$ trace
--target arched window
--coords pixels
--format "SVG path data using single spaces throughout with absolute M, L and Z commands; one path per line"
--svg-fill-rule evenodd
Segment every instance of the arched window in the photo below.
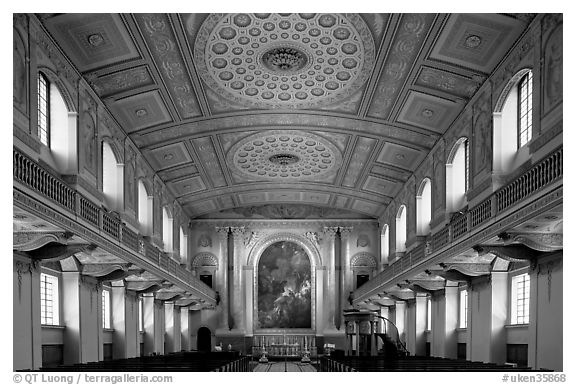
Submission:
M 467 138 L 460 138 L 454 146 L 450 154 L 448 162 L 446 166 L 446 207 L 449 212 L 454 212 L 463 208 L 467 203 L 466 198 L 466 194 L 469 184 L 469 143 Z
M 388 224 L 385 224 L 382 229 L 381 236 L 381 266 L 388 264 L 389 252 L 389 228 Z
M 102 189 L 108 209 L 120 212 L 123 208 L 123 170 L 122 165 L 119 164 L 112 148 L 108 142 L 102 142 Z
M 180 253 L 181 259 L 181 263 L 186 264 L 188 260 L 188 237 L 184 231 L 182 227 L 180 227 L 179 230 Z
M 495 173 L 507 174 L 526 161 L 529 156 L 526 145 L 532 139 L 532 71 L 528 69 L 523 69 L 513 76 L 497 102 L 493 116 L 493 169 Z
M 518 103 L 518 147 L 522 147 L 530 141 L 532 136 L 532 72 L 528 71 L 520 80 L 518 87 L 518 92 L 519 96 Z
M 140 230 L 143 235 L 150 235 L 152 231 L 153 210 L 152 206 L 153 200 L 151 196 L 149 196 L 145 186 L 142 180 L 139 180 L 138 185 L 138 221 L 140 225 Z
M 431 197 L 431 182 L 429 178 L 425 178 L 420 185 L 419 192 L 416 198 L 417 220 L 417 235 L 424 236 L 430 234 L 430 225 L 432 212 Z
M 77 113 L 69 111 L 68 106 L 59 88 L 55 83 L 50 81 L 49 77 L 43 72 L 38 72 L 37 97 L 37 117 L 38 137 L 41 143 L 50 149 L 51 157 L 55 167 L 61 174 L 73 174 L 77 173 Z
M 407 229 L 406 222 L 406 205 L 401 205 L 397 213 L 396 220 L 396 252 L 405 252 L 406 248 Z
M 164 247 L 164 251 L 169 253 L 173 252 L 173 219 L 170 215 L 166 207 L 163 207 L 163 221 L 162 234 Z
M 38 100 L 37 104 L 38 120 L 38 136 L 41 143 L 49 147 L 50 147 L 50 83 L 47 78 L 43 73 L 38 73 L 38 88 L 37 92 Z

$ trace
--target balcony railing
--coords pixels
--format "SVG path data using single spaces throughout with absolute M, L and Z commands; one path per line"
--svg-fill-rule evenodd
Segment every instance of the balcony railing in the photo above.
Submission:
M 70 187 L 55 175 L 42 167 L 36 162 L 17 150 L 13 148 L 13 176 L 14 180 L 48 199 L 67 211 L 84 220 L 106 235 L 114 239 L 135 252 L 145 257 L 149 261 L 185 282 L 195 287 L 202 288 L 203 293 L 212 293 L 214 291 L 193 275 L 191 271 L 183 269 L 179 264 L 149 242 L 130 229 L 117 217 L 102 207 L 95 204 L 83 195 Z
M 454 216 L 446 226 L 429 236 L 430 241 L 428 251 L 422 244 L 416 247 L 394 262 L 390 266 L 354 292 L 354 297 L 359 298 L 386 283 L 396 276 L 406 271 L 425 258 L 424 254 L 428 255 L 440 250 L 454 241 L 468 234 L 474 229 L 484 224 L 506 210 L 518 204 L 535 193 L 563 178 L 563 148 L 558 148 L 533 166 L 527 171 L 507 185 L 498 190 L 486 199 L 465 212 Z

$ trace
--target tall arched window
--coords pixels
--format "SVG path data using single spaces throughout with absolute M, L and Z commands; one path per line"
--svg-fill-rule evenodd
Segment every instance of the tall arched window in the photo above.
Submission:
M 181 263 L 186 264 L 188 260 L 188 237 L 184 231 L 184 230 L 181 226 L 179 229 L 180 255 L 181 257 Z
M 50 81 L 48 76 L 42 72 L 38 72 L 37 97 L 37 113 L 38 135 L 40 142 L 50 149 L 51 156 L 53 159 L 54 165 L 59 172 L 63 174 L 77 174 L 77 114 L 70 111 L 66 102 L 59 88 L 55 83 Z
M 469 184 L 469 143 L 467 138 L 460 138 L 454 146 L 450 154 L 446 168 L 446 209 L 450 212 L 454 212 L 463 208 L 467 203 L 466 198 L 466 194 Z
M 431 196 L 431 183 L 430 179 L 426 178 L 422 182 L 419 189 L 418 194 L 416 198 L 417 220 L 417 235 L 424 236 L 430 234 L 430 225 L 432 213 Z
M 382 229 L 381 236 L 381 266 L 388 264 L 389 252 L 389 228 L 388 224 L 385 224 Z
M 406 205 L 401 205 L 397 213 L 396 220 L 396 252 L 405 252 L 406 248 L 407 229 L 406 222 L 406 216 L 407 218 L 406 209 Z
M 493 116 L 493 169 L 495 173 L 507 174 L 527 160 L 529 156 L 526 144 L 532 139 L 532 71 L 528 69 L 523 69 L 513 76 L 497 102 Z
M 50 147 L 50 83 L 47 78 L 43 73 L 38 73 L 38 82 L 37 93 L 38 99 L 37 103 L 38 135 L 41 143 L 49 147 Z
M 138 221 L 140 225 L 140 232 L 144 235 L 149 235 L 152 233 L 153 207 L 152 208 L 153 201 L 152 197 L 148 195 L 146 188 L 142 180 L 139 180 L 138 185 Z
M 165 206 L 163 209 L 163 221 L 162 234 L 164 247 L 164 251 L 169 253 L 173 252 L 173 219 Z
M 106 142 L 102 142 L 102 189 L 104 194 L 106 206 L 111 210 L 120 211 L 123 209 L 123 168 L 119 163 L 110 144 Z

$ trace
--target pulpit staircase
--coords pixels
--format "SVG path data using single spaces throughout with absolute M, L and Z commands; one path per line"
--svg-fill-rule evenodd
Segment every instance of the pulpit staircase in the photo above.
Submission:
M 378 328 L 379 332 L 374 333 L 382 342 L 382 348 L 378 350 L 378 355 L 393 359 L 400 357 L 405 357 L 409 355 L 409 353 L 405 345 L 400 338 L 398 330 L 394 323 L 385 317 L 377 315 L 375 317 L 379 319 Z

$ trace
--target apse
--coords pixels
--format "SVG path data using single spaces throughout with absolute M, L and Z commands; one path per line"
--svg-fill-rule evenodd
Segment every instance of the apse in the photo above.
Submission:
M 312 324 L 311 309 L 311 268 L 310 259 L 304 248 L 293 242 L 281 241 L 271 245 L 263 251 L 258 264 L 257 299 L 257 329 L 296 329 L 311 328 Z

